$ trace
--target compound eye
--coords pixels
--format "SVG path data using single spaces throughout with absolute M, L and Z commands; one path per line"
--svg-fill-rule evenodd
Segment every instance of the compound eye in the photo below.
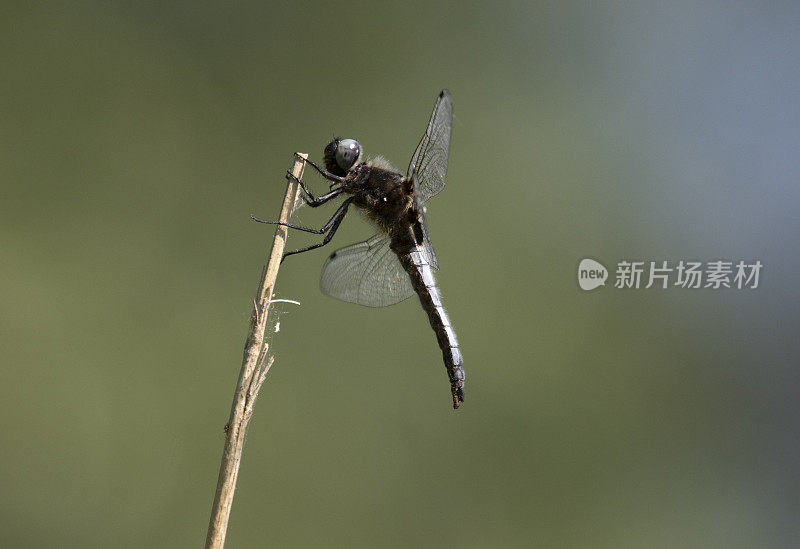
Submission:
M 345 171 L 349 171 L 359 158 L 360 154 L 360 147 L 358 142 L 353 139 L 344 139 L 339 142 L 336 150 L 335 157 L 338 166 Z

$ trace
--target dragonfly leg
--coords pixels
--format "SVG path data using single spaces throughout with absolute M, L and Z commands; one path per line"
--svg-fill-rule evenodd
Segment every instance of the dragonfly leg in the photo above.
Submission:
M 296 181 L 299 185 L 306 195 L 301 195 L 306 204 L 312 207 L 317 207 L 325 203 L 334 198 L 343 192 L 343 188 L 332 189 L 327 193 L 316 198 L 305 185 L 303 181 L 294 175 L 291 171 L 287 171 L 287 178 Z M 333 187 L 335 183 L 330 186 Z
M 352 197 L 345 200 L 321 229 L 314 229 L 277 221 L 268 221 L 259 219 L 251 215 L 252 220 L 262 223 L 278 225 L 315 234 L 327 234 L 321 243 L 313 245 L 300 249 L 284 253 L 282 260 L 291 255 L 315 249 L 325 245 L 330 241 L 338 228 L 347 211 L 347 210 L 353 199 Z
M 257 222 L 267 224 L 273 224 L 287 227 L 289 228 L 298 230 L 315 234 L 323 234 L 325 231 L 325 229 L 314 229 L 291 224 L 278 221 L 272 221 L 264 220 L 257 218 L 251 214 L 251 219 Z
M 281 261 L 285 260 L 288 256 L 319 248 L 329 243 L 338 229 L 341 222 L 342 221 L 353 198 L 349 198 L 344 201 L 331 218 L 325 225 L 319 234 L 322 232 L 328 231 L 322 242 L 299 249 L 284 253 Z
M 321 175 L 327 179 L 335 182 L 342 183 L 345 178 L 334 174 L 329 172 L 322 168 L 314 162 L 309 159 L 304 158 L 304 162 L 311 166 L 318 171 Z M 302 158 L 304 157 L 297 157 Z

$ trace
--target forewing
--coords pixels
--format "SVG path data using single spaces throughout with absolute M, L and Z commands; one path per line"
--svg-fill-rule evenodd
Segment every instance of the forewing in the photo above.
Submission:
M 328 259 L 323 267 L 321 279 L 321 290 L 327 295 L 344 301 L 372 307 L 388 306 L 404 300 L 415 293 L 410 280 L 395 254 L 391 249 L 389 236 L 383 233 L 378 233 L 366 241 L 354 244 L 335 251 Z
M 426 130 L 413 155 L 407 171 L 408 178 L 415 170 L 419 178 L 421 191 L 420 199 L 423 203 L 440 192 L 444 187 L 447 168 L 452 122 L 453 103 L 449 91 L 445 89 L 439 95 Z

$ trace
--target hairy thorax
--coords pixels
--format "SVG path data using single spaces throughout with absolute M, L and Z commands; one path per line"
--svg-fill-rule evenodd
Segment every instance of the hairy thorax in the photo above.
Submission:
M 380 166 L 377 162 L 362 164 L 352 169 L 348 174 L 344 183 L 345 191 L 353 195 L 355 205 L 359 206 L 368 218 L 384 231 L 393 235 L 408 216 L 413 202 L 412 196 L 413 183 L 392 169 Z

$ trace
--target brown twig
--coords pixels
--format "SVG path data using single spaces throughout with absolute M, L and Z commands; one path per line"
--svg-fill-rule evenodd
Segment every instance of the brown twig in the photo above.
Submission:
M 269 344 L 264 342 L 269 308 L 287 236 L 287 228 L 277 224 L 267 263 L 264 268 L 254 304 L 249 333 L 245 345 L 242 365 L 232 404 L 230 418 L 225 427 L 226 438 L 205 548 L 222 549 L 224 543 L 240 465 L 247 426 L 252 415 L 256 398 L 274 358 L 267 358 Z M 289 221 L 299 193 L 299 186 L 296 180 L 289 180 L 279 220 L 285 223 Z M 292 171 L 296 178 L 301 178 L 307 154 L 297 154 Z

